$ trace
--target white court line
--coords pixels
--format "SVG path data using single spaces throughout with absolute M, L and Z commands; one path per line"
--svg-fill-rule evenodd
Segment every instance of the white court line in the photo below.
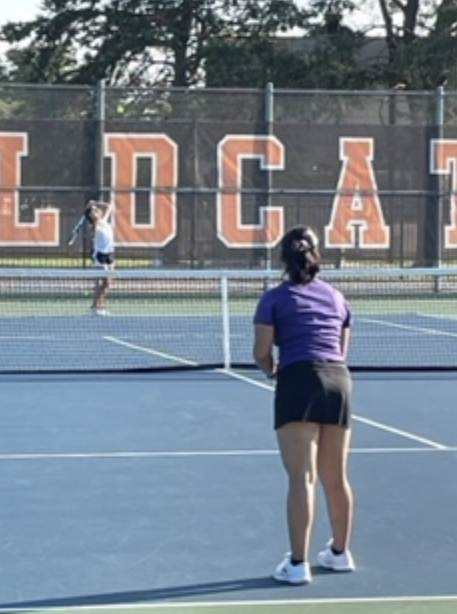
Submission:
M 244 607 L 254 607 L 299 605 L 303 607 L 303 612 L 306 612 L 306 605 L 323 606 L 328 605 L 389 604 L 424 603 L 436 603 L 447 602 L 452 603 L 457 601 L 457 595 L 433 595 L 429 596 L 404 596 L 336 598 L 324 598 L 282 599 L 219 601 L 212 601 L 194 602 L 190 601 L 182 602 L 152 602 L 93 605 L 62 606 L 16 607 L 0 608 L 0 612 L 4 613 L 19 612 L 61 612 L 95 610 L 115 610 L 120 611 L 166 609 L 202 609 L 215 608 L 226 609 Z M 242 583 L 235 583 L 228 585 L 221 583 L 221 590 L 242 588 Z
M 447 450 L 449 447 L 427 438 L 421 437 L 410 432 L 390 426 L 380 422 L 353 415 L 354 420 L 367 425 L 386 432 L 441 450 Z M 107 336 L 104 339 L 123 346 L 183 364 L 191 366 L 197 366 L 197 363 L 169 354 L 161 352 L 126 342 L 115 337 Z M 272 386 L 259 381 L 225 369 L 220 369 L 216 371 L 222 373 L 230 377 L 272 392 L 274 390 Z
M 58 339 L 52 335 L 0 335 L 0 341 L 6 340 L 23 341 L 53 341 Z
M 407 431 L 390 426 L 380 422 L 361 417 L 357 415 L 353 415 L 353 419 L 359 422 L 404 438 L 415 441 L 439 450 L 448 450 L 448 447 L 438 442 L 419 436 Z M 229 371 L 223 371 L 229 376 L 255 386 L 271 391 L 274 391 L 272 386 L 240 374 Z
M 456 323 L 457 319 L 457 315 L 455 316 L 448 315 L 432 314 L 420 312 L 416 314 L 421 317 L 426 318 L 444 320 L 448 320 L 449 322 Z M 451 334 L 453 333 L 449 333 L 447 334 Z
M 453 333 L 439 330 L 432 328 L 427 328 L 415 326 L 380 320 L 368 318 L 362 318 L 361 321 L 398 329 L 413 331 L 431 335 L 442 336 L 457 337 L 457 333 Z
M 361 423 L 396 435 L 416 441 L 419 443 L 422 443 L 438 450 L 448 450 L 448 446 L 442 444 L 434 441 L 391 426 L 366 418 L 359 416 L 354 416 L 354 420 L 356 420 Z
M 159 357 L 185 365 L 192 366 L 197 366 L 197 363 L 171 354 L 165 353 L 155 350 L 127 342 L 124 341 L 116 337 L 108 336 L 103 336 L 104 339 L 111 342 L 128 348 L 155 356 Z
M 0 461 L 28 461 L 43 460 L 112 459 L 177 458 L 193 458 L 220 457 L 224 458 L 277 456 L 279 453 L 277 449 L 246 449 L 244 450 L 227 450 L 163 451 L 97 452 L 53 453 L 0 453 Z M 440 448 L 424 447 L 412 447 L 398 448 L 386 447 L 384 448 L 354 448 L 350 450 L 351 454 L 363 455 L 394 454 L 408 454 L 457 452 L 457 447 Z

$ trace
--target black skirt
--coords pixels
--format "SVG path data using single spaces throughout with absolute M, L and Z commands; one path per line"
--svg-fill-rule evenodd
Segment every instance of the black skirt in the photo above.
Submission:
M 108 253 L 96 252 L 94 255 L 94 260 L 96 264 L 103 265 L 110 265 L 114 264 L 114 254 L 112 253 Z
M 352 378 L 345 363 L 318 361 L 303 361 L 291 364 L 279 370 L 277 374 L 274 405 L 274 428 L 278 429 L 286 423 L 303 421 L 321 424 L 337 425 L 348 428 L 350 422 L 351 408 Z

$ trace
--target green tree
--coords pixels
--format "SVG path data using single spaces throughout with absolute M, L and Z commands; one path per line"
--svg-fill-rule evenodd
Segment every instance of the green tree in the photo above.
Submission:
M 365 67 L 358 64 L 358 54 L 365 42 L 365 36 L 344 25 L 344 19 L 353 9 L 353 3 L 345 0 L 317 0 L 310 3 L 307 13 L 301 15 L 301 26 L 304 36 L 285 38 L 264 31 L 257 36 L 231 38 L 214 41 L 208 52 L 207 65 L 207 84 L 215 86 L 261 87 L 271 81 L 277 88 L 323 89 L 362 89 L 368 87 L 370 74 Z
M 385 52 L 367 63 L 362 60 L 364 47 L 370 39 L 366 31 L 350 22 L 352 11 L 363 8 L 362 0 L 310 0 L 305 11 L 297 0 L 43 0 L 41 14 L 32 21 L 6 24 L 0 31 L 0 40 L 7 44 L 7 50 L 0 66 L 0 78 L 18 82 L 47 83 L 93 84 L 103 78 L 111 85 L 133 86 L 168 85 L 187 87 L 194 85 L 245 87 L 260 87 L 271 80 L 278 88 L 335 89 L 364 89 L 376 87 L 394 87 L 400 82 L 410 89 L 432 89 L 446 77 L 452 85 L 457 86 L 456 56 L 457 52 L 457 0 L 378 0 L 381 23 L 377 25 L 376 36 L 385 41 Z M 284 36 L 290 32 L 301 38 L 301 45 L 286 45 Z
M 44 0 L 42 16 L 28 23 L 9 23 L 1 29 L 1 37 L 10 47 L 7 57 L 11 65 L 11 79 L 34 82 L 92 84 L 103 78 L 113 85 L 134 85 L 169 84 L 186 87 L 203 81 L 205 62 L 211 42 L 225 36 L 258 38 L 299 26 L 303 21 L 303 14 L 291 0 Z
M 383 22 L 385 40 L 388 51 L 388 64 L 378 66 L 378 79 L 392 87 L 401 82 L 409 89 L 420 90 L 434 89 L 446 80 L 450 80 L 456 85 L 456 64 L 455 60 L 457 52 L 457 5 L 455 0 L 378 0 Z

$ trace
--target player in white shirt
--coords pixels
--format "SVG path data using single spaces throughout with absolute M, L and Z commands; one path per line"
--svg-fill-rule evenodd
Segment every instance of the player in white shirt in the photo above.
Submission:
M 85 211 L 86 218 L 93 228 L 94 233 L 93 238 L 93 258 L 95 266 L 103 268 L 107 272 L 114 270 L 114 232 L 111 219 L 114 209 L 113 204 L 101 201 L 89 201 Z M 96 282 L 91 310 L 94 315 L 109 315 L 104 306 L 107 294 L 112 282 L 112 277 L 108 274 Z

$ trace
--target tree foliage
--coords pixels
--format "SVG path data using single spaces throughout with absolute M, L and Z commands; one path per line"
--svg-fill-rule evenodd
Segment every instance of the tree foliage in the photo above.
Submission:
M 387 83 L 392 86 L 401 82 L 410 89 L 427 90 L 449 81 L 456 85 L 456 72 L 455 61 L 457 49 L 457 6 L 454 0 L 378 0 L 384 28 L 386 45 L 388 49 L 388 62 L 386 67 L 378 67 L 378 73 L 383 76 Z
M 0 38 L 8 48 L 0 65 L 0 79 L 18 82 L 84 84 L 91 85 L 104 78 L 111 85 L 133 86 L 170 85 L 187 88 L 196 85 L 235 87 L 260 87 L 271 81 L 279 88 L 358 89 L 392 87 L 400 83 L 411 89 L 431 89 L 445 79 L 456 85 L 457 6 L 455 0 L 376 0 L 379 18 L 374 35 L 352 18 L 354 11 L 364 9 L 365 0 L 309 0 L 305 8 L 300 0 L 44 0 L 38 18 L 25 22 L 7 23 L 0 31 Z M 367 61 L 364 52 L 373 35 L 380 39 L 385 52 Z M 288 45 L 287 34 L 296 38 Z
M 223 37 L 247 37 L 254 41 L 303 24 L 303 14 L 291 0 L 45 0 L 43 16 L 31 22 L 7 24 L 2 30 L 1 38 L 12 47 L 8 57 L 12 65 L 11 75 L 15 79 L 27 76 L 28 81 L 43 82 L 93 83 L 102 78 L 107 79 L 112 84 L 134 85 L 156 83 L 165 83 L 177 86 L 187 86 L 202 82 L 204 75 L 204 64 L 210 42 Z M 26 45 L 27 49 L 17 53 L 17 48 Z

